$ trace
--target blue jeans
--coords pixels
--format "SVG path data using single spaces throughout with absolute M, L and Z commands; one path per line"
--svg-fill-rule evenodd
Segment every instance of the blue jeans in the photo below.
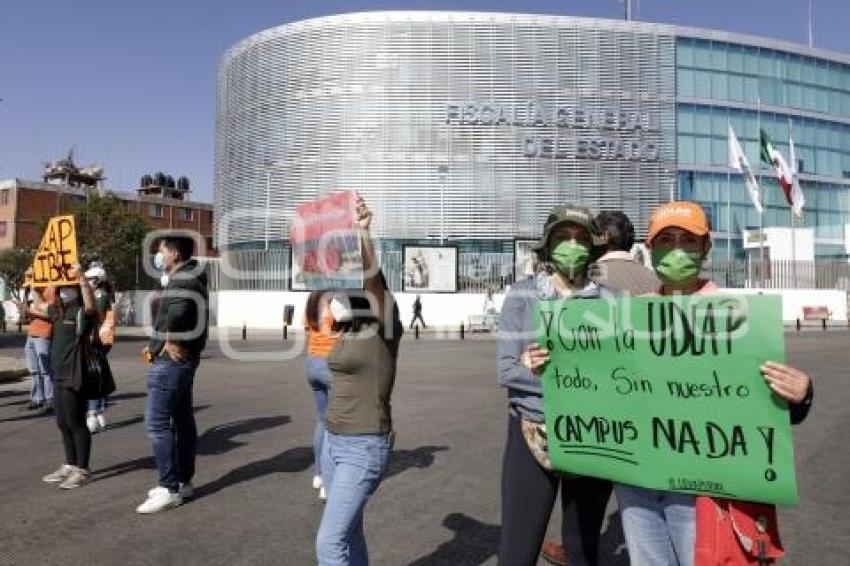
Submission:
M 151 441 L 159 473 L 159 485 L 177 493 L 180 483 L 189 483 L 194 475 L 197 437 L 197 433 L 193 410 L 192 392 L 194 376 L 198 365 L 197 361 L 177 362 L 160 357 L 156 359 L 148 373 L 148 395 L 145 420 L 147 433 Z
M 107 398 L 103 398 L 101 399 L 92 399 L 88 400 L 88 406 L 87 404 L 88 411 L 93 412 L 101 413 L 105 412 L 107 405 Z
M 695 497 L 690 495 L 620 484 L 615 484 L 615 491 L 618 502 L 625 537 L 632 566 L 692 566 L 694 562 L 694 549 L 696 532 Z
M 312 390 L 316 407 L 317 416 L 314 431 L 313 445 L 316 473 L 321 475 L 321 458 L 323 451 L 323 441 L 325 434 L 325 415 L 328 403 L 328 398 L 331 381 L 331 374 L 326 358 L 317 356 L 308 356 L 305 362 L 305 371 L 307 381 Z
M 368 564 L 367 547 L 363 529 L 363 513 L 368 499 L 377 489 L 388 465 L 391 446 L 387 435 L 338 435 L 328 432 L 325 439 L 323 463 L 323 478 L 327 492 L 327 501 L 316 541 L 319 566 L 344 565 L 363 566 Z
M 51 402 L 53 398 L 53 382 L 50 364 L 50 349 L 51 339 L 28 336 L 25 347 L 25 353 L 28 370 L 32 381 L 30 397 L 31 401 L 36 403 Z

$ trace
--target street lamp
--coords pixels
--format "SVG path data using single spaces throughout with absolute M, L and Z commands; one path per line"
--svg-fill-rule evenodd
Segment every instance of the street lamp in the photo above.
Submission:
M 266 193 L 265 212 L 265 250 L 269 251 L 270 225 L 270 187 L 272 171 L 274 168 L 285 164 L 283 160 L 268 160 L 264 162 L 264 167 L 266 171 L 266 185 L 265 189 Z
M 445 238 L 444 208 L 444 196 L 446 175 L 448 171 L 448 165 L 442 164 L 438 166 L 438 171 L 440 183 L 440 244 L 443 245 Z

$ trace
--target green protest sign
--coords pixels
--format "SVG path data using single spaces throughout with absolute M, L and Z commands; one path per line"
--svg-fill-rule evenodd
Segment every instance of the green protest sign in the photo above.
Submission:
M 780 296 L 742 296 L 717 294 L 679 297 L 647 297 L 606 300 L 575 300 L 541 301 L 537 314 L 538 344 L 550 350 L 550 358 L 541 377 L 550 457 L 556 469 L 652 488 L 787 505 L 797 504 L 797 497 L 791 429 L 786 403 L 771 391 L 758 369 L 766 360 L 785 361 Z

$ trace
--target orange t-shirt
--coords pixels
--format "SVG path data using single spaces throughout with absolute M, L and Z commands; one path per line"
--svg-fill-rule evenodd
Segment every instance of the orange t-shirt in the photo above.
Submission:
M 28 336 L 43 338 L 52 338 L 52 329 L 53 327 L 51 322 L 40 318 L 32 317 L 28 326 Z M 51 287 L 46 287 L 43 292 L 43 297 L 48 305 L 53 304 L 55 300 L 55 290 Z
M 307 350 L 309 355 L 321 357 L 328 357 L 330 352 L 339 340 L 339 334 L 332 331 L 333 317 L 330 312 L 326 312 L 320 319 L 318 328 L 307 326 L 308 347 Z

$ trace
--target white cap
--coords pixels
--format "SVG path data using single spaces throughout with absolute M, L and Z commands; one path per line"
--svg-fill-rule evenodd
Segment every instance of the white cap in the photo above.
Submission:
M 90 268 L 85 272 L 84 277 L 90 279 L 98 278 L 102 279 L 106 277 L 106 273 L 102 266 L 95 266 Z

